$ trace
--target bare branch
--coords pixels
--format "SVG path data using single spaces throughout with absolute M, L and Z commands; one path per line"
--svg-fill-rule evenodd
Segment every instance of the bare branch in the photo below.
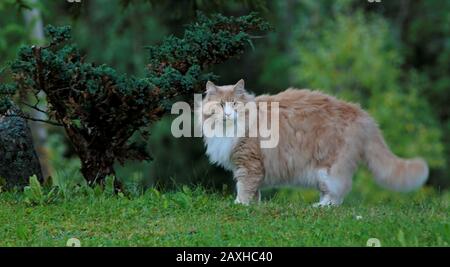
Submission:
M 249 35 L 249 38 L 252 39 L 258 39 L 267 38 L 268 35 Z
M 37 107 L 37 103 L 36 105 L 31 105 L 22 101 L 20 103 L 39 112 L 46 114 L 49 114 L 44 110 L 43 110 Z
M 18 117 L 32 121 L 45 123 L 50 124 L 56 126 L 63 126 L 63 125 L 57 122 L 49 120 L 45 120 L 41 119 L 33 118 L 24 114 L 19 115 L 17 114 L 7 114 L 3 116 L 6 117 Z

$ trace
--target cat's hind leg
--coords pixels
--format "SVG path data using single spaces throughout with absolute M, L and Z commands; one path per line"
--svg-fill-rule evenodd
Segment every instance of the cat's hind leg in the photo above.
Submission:
M 352 177 L 357 167 L 358 153 L 357 146 L 348 147 L 343 149 L 334 163 L 330 168 L 322 168 L 317 170 L 317 186 L 321 194 L 320 201 L 314 205 L 317 206 L 336 206 L 342 204 L 344 198 L 352 188 Z
M 335 206 L 341 205 L 345 196 L 350 190 L 352 181 L 350 176 L 342 176 L 332 172 L 333 171 L 329 172 L 324 169 L 319 169 L 317 174 L 318 178 L 318 188 L 320 192 L 320 200 L 312 206 L 314 207 Z

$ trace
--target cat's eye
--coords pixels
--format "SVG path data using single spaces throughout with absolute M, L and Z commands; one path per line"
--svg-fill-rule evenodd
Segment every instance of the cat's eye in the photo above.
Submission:
M 225 103 L 222 99 L 220 102 L 221 107 L 223 108 L 225 105 Z

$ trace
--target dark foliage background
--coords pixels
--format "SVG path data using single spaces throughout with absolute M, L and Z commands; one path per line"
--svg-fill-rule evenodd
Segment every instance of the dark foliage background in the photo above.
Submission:
M 0 70 L 16 56 L 20 45 L 37 41 L 30 38 L 32 27 L 24 21 L 24 8 L 39 9 L 44 24 L 72 25 L 74 37 L 83 54 L 87 54 L 89 61 L 108 64 L 118 71 L 139 77 L 145 74 L 148 55 L 145 46 L 159 44 L 168 34 L 180 35 L 185 24 L 194 20 L 198 10 L 207 14 L 244 15 L 255 10 L 273 25 L 273 30 L 256 41 L 253 49 L 248 49 L 242 57 L 214 67 L 213 72 L 220 76 L 218 84 L 234 83 L 241 78 L 246 79 L 247 88 L 256 93 L 276 93 L 290 86 L 320 89 L 350 101 L 358 102 L 377 119 L 392 150 L 403 158 L 420 155 L 426 158 L 431 168 L 430 183 L 439 188 L 446 188 L 450 184 L 448 165 L 450 161 L 450 2 L 435 0 L 408 0 L 372 2 L 364 0 L 297 0 L 275 1 L 262 0 L 236 1 L 212 1 L 190 0 L 179 1 L 111 0 L 84 1 L 80 4 L 49 0 L 33 1 L 4 0 L 0 2 Z M 231 184 L 230 175 L 208 163 L 205 157 L 201 138 L 174 138 L 170 132 L 171 117 L 167 116 L 152 127 L 148 145 L 151 149 L 154 160 L 146 163 L 128 162 L 122 167 L 117 166 L 118 174 L 128 186 L 129 190 L 138 192 L 143 186 L 154 185 L 169 186 L 182 183 L 198 183 L 216 188 Z M 48 130 L 45 146 L 49 157 L 45 162 L 51 175 L 60 179 L 79 179 L 79 163 L 60 129 L 52 126 L 45 126 Z M 366 187 L 368 174 L 363 168 L 358 174 L 356 186 Z M 0 83 L 8 82 L 10 78 L 6 75 L 0 75 Z

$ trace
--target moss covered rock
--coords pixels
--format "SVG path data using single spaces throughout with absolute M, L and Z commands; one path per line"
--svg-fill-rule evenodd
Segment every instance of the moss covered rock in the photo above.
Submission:
M 36 175 L 42 182 L 43 178 L 39 161 L 33 145 L 31 132 L 26 120 L 15 115 L 19 112 L 17 108 L 13 108 L 4 116 L 0 116 L 0 175 L 3 185 L 9 188 L 17 187 L 22 188 L 27 184 L 30 176 Z

